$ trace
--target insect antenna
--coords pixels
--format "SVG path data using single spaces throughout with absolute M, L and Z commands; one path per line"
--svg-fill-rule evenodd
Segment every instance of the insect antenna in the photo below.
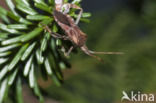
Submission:
M 104 60 L 99 57 L 93 54 L 115 54 L 120 55 L 125 53 L 121 52 L 98 52 L 89 50 L 86 45 L 85 45 L 81 47 L 81 50 L 86 54 L 90 56 L 95 58 L 101 62 L 104 62 L 102 61 Z
M 90 53 L 93 54 L 105 54 L 110 55 L 114 54 L 117 55 L 121 55 L 125 53 L 121 52 L 98 52 L 89 50 Z
M 94 55 L 93 51 L 91 51 L 87 48 L 88 47 L 84 45 L 84 46 L 81 47 L 81 50 L 86 54 L 94 58 L 103 63 L 104 61 L 99 57 L 95 55 Z

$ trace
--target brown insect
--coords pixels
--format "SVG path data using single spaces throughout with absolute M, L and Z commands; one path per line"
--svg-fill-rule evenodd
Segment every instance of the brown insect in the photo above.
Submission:
M 74 47 L 75 46 L 75 47 L 79 47 L 82 51 L 88 55 L 93 57 L 99 60 L 99 61 L 103 61 L 102 60 L 100 57 L 93 55 L 96 54 L 124 54 L 121 52 L 97 52 L 89 50 L 86 45 L 87 35 L 83 32 L 81 30 L 77 25 L 81 17 L 83 11 L 82 8 L 78 7 L 77 5 L 71 4 L 67 3 L 69 4 L 65 4 L 64 5 L 63 0 L 55 0 L 56 7 L 54 11 L 53 10 L 53 15 L 55 20 L 58 24 L 65 32 L 66 35 L 63 35 L 63 36 L 57 33 L 53 33 L 48 27 L 47 25 L 45 28 L 48 32 L 50 32 L 51 35 L 56 38 L 61 38 L 65 40 L 70 40 L 74 45 L 74 46 L 70 46 L 72 47 L 68 50 L 68 52 L 64 54 L 69 55 L 71 51 L 72 51 Z M 73 18 L 66 13 L 68 13 L 70 8 L 75 8 L 80 10 L 80 12 L 76 21 L 76 23 Z M 63 10 L 65 11 L 62 11 Z

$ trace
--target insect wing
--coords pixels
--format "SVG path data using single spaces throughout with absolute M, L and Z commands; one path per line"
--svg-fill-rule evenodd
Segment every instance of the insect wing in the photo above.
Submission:
M 85 33 L 83 33 L 80 29 L 74 22 L 73 18 L 56 10 L 54 10 L 54 16 L 55 20 L 59 25 L 66 33 L 69 37 L 71 41 L 75 43 L 76 45 L 80 47 L 84 45 L 86 41 L 87 37 Z
M 55 18 L 55 19 L 59 24 L 59 22 L 68 26 L 71 26 L 70 22 L 67 16 L 60 12 L 56 10 L 55 9 L 53 14 Z

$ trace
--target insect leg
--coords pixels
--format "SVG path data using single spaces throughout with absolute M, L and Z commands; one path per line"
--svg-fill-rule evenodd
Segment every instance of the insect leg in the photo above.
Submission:
M 50 33 L 52 37 L 53 36 L 55 38 L 60 38 L 61 39 L 68 40 L 68 37 L 66 35 L 62 35 L 57 33 L 52 32 L 50 28 L 46 25 L 44 27 L 46 31 Z
M 72 45 L 69 50 L 66 52 L 64 47 L 62 47 L 62 52 L 63 52 L 65 56 L 69 56 L 69 55 L 74 48 Z
M 80 7 L 74 4 L 68 4 L 70 5 L 70 9 L 71 8 L 79 9 L 80 11 L 76 20 L 75 22 L 76 26 L 79 22 L 83 12 L 83 9 Z
M 57 33 L 51 32 L 50 34 L 55 38 L 57 38 L 65 40 L 69 40 L 69 37 L 65 35 L 62 35 Z
M 69 55 L 73 49 L 75 47 L 71 46 L 66 55 L 69 56 Z

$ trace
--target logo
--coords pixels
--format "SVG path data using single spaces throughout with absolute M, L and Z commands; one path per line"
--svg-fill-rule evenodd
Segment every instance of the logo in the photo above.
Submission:
M 129 95 L 124 91 L 122 92 L 123 96 L 121 99 L 121 101 L 128 100 L 126 101 L 139 102 L 154 102 L 155 98 L 154 100 L 155 95 L 153 94 L 143 94 L 140 92 L 136 93 L 133 91 L 130 92 L 130 95 Z

